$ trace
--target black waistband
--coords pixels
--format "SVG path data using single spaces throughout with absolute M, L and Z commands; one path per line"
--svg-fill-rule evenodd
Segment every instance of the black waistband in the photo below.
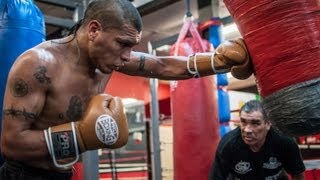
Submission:
M 39 176 L 52 177 L 64 179 L 71 179 L 72 175 L 72 170 L 68 170 L 64 172 L 51 171 L 49 170 L 38 168 L 33 167 L 25 165 L 19 162 L 13 161 L 6 161 L 4 164 L 8 169 L 13 171 L 14 172 L 20 173 L 27 174 L 35 176 Z

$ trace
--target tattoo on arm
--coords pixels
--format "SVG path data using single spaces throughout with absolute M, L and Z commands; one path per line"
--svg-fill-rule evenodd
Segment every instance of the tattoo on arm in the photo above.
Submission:
M 12 118 L 20 116 L 22 116 L 26 119 L 24 120 L 31 120 L 33 121 L 38 119 L 40 117 L 37 114 L 29 112 L 25 112 L 27 111 L 25 109 L 21 110 L 15 109 L 12 107 L 9 109 L 5 109 L 3 110 L 3 114 L 7 116 L 12 116 Z
M 63 113 L 59 113 L 58 115 L 58 119 L 62 121 L 65 119 L 64 116 L 64 114 Z
M 145 60 L 145 56 L 143 55 L 141 55 L 140 58 L 139 64 L 138 71 L 144 71 Z
M 19 78 L 18 78 L 14 80 L 13 84 L 14 85 L 10 87 L 10 91 L 13 96 L 16 97 L 22 97 L 26 95 L 27 93 L 28 95 L 28 85 L 23 79 Z
M 66 113 L 67 116 L 70 121 L 75 121 L 79 120 L 82 116 L 83 112 L 83 104 L 80 97 L 78 96 L 72 96 L 70 100 L 68 109 Z
M 36 70 L 36 71 L 33 76 L 42 84 L 49 84 L 51 83 L 51 79 L 50 78 L 46 76 L 47 68 L 44 66 L 39 66 Z

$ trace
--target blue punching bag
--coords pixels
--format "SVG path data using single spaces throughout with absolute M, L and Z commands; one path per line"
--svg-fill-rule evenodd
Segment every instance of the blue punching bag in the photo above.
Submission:
M 45 40 L 45 31 L 44 18 L 42 13 L 32 0 L 0 0 L 0 107 L 2 112 L 3 106 L 4 93 L 8 74 L 11 67 L 15 60 L 20 54 L 26 50 L 31 48 Z M 2 120 L 2 113 L 0 114 L 0 120 Z M 1 121 L 0 123 L 0 132 L 1 130 Z

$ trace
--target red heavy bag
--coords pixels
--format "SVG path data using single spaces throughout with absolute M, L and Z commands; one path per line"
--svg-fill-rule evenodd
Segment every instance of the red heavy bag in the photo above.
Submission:
M 257 84 L 265 105 L 267 114 L 272 121 L 274 126 L 284 133 L 297 136 L 308 135 L 320 133 L 320 60 L 320 5 L 319 0 L 224 0 L 225 4 L 238 27 L 241 34 L 244 39 L 247 46 L 253 62 Z
M 174 81 L 171 84 L 171 103 L 173 123 L 173 140 L 174 162 L 174 180 L 207 180 L 208 178 L 209 170 L 212 163 L 219 139 L 219 125 L 216 95 L 216 85 L 214 76 L 210 76 L 202 78 L 186 80 Z M 209 51 L 212 46 L 208 41 L 201 39 L 191 19 L 187 19 L 182 28 L 177 41 L 171 50 L 171 55 L 190 55 L 196 52 L 202 52 Z M 189 30 L 193 37 L 186 37 L 188 32 Z

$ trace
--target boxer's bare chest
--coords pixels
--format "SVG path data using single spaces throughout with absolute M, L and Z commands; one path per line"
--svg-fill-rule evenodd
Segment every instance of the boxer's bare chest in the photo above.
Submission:
M 76 72 L 70 72 L 66 71 L 52 78 L 51 85 L 46 96 L 46 101 L 41 114 L 39 120 L 36 125 L 38 129 L 46 128 L 46 126 L 51 126 L 55 125 L 79 120 L 82 116 L 91 97 L 97 94 L 105 92 L 104 91 L 107 83 L 110 77 L 110 75 L 97 74 L 96 76 L 90 77 L 84 74 Z

